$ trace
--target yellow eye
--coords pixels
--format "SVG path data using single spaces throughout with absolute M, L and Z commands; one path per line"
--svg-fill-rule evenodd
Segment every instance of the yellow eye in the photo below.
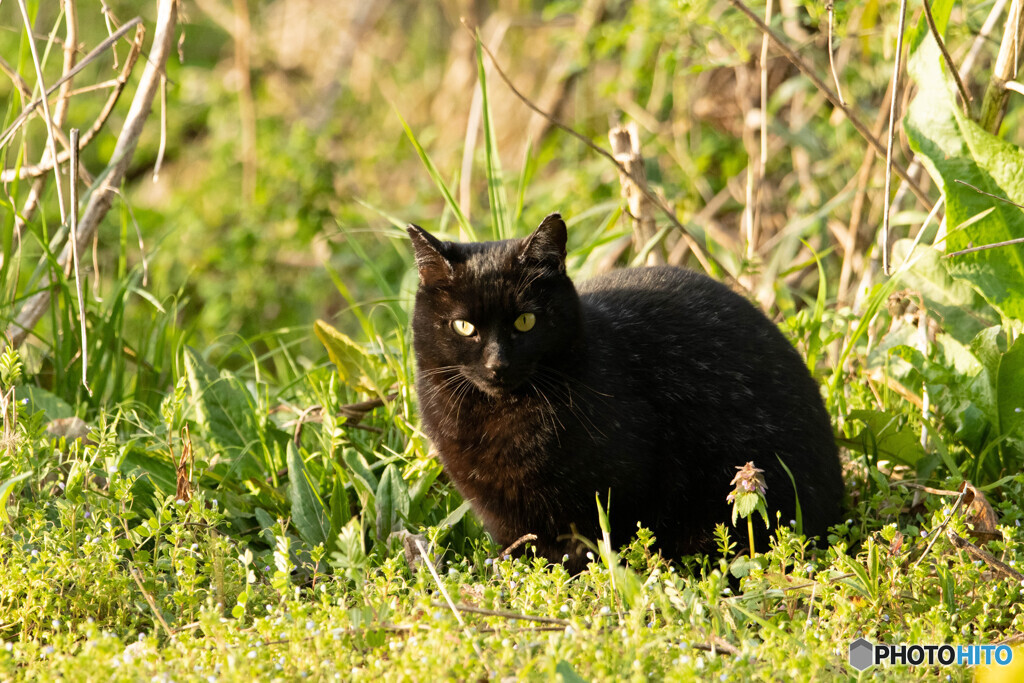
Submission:
M 530 331 L 535 326 L 536 320 L 536 316 L 532 313 L 522 313 L 516 320 L 514 324 L 516 329 L 522 332 Z
M 451 324 L 456 333 L 465 337 L 470 337 L 475 333 L 475 329 L 474 325 L 467 321 L 459 319 L 452 321 Z

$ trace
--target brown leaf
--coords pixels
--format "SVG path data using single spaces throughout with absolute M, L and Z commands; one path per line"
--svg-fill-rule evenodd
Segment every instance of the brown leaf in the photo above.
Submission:
M 193 450 L 187 424 L 182 431 L 182 450 L 181 455 L 176 464 L 176 500 L 180 500 L 186 502 L 190 501 L 192 491 L 191 480 L 192 468 L 194 459 Z
M 964 481 L 958 489 L 964 493 L 963 503 L 967 509 L 966 521 L 972 526 L 971 535 L 982 542 L 1002 539 L 1002 534 L 997 531 L 998 519 L 993 509 L 982 492 L 974 487 L 970 482 Z

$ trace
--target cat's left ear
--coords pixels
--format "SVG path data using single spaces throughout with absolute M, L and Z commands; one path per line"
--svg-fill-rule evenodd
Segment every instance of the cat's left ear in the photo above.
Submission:
M 524 240 L 519 256 L 521 261 L 533 260 L 554 265 L 560 270 L 564 270 L 565 266 L 567 235 L 567 227 L 560 214 L 556 212 L 547 216 L 533 233 Z
M 406 228 L 414 246 L 415 258 L 421 282 L 425 286 L 431 286 L 451 279 L 453 272 L 452 265 L 444 254 L 446 245 L 422 228 L 413 224 L 409 224 Z

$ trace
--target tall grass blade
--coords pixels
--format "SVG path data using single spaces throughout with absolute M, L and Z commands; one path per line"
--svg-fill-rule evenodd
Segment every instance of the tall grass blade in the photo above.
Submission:
M 473 242 L 478 240 L 476 233 L 463 213 L 454 197 L 432 161 L 420 144 L 409 126 L 396 108 L 395 111 L 408 138 L 413 145 L 419 157 L 444 198 L 446 205 L 451 211 L 462 229 Z
M 476 47 L 478 74 L 482 97 L 482 120 L 484 128 L 486 171 L 491 218 L 491 228 L 493 237 L 497 239 L 506 239 L 513 236 L 509 218 L 509 213 L 502 178 L 501 165 L 495 137 L 491 110 L 489 104 L 486 76 L 481 45 L 477 36 Z

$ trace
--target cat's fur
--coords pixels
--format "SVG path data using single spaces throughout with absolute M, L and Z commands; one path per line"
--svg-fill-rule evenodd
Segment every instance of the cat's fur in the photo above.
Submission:
M 806 534 L 819 536 L 838 515 L 843 494 L 840 463 L 829 420 L 818 389 L 796 350 L 770 321 L 745 299 L 703 275 L 679 268 L 659 267 L 618 270 L 582 283 L 577 291 L 565 272 L 566 227 L 559 214 L 551 214 L 528 238 L 482 243 L 441 242 L 417 226 L 409 226 L 420 276 L 413 321 L 421 419 L 448 475 L 499 544 L 509 544 L 526 534 L 536 534 L 536 550 L 556 562 L 568 553 L 573 569 L 582 566 L 584 548 L 572 538 L 573 531 L 593 540 L 600 537 L 595 494 L 609 500 L 612 544 L 626 543 L 640 523 L 654 532 L 658 548 L 670 557 L 713 549 L 713 526 L 732 517 L 726 499 L 736 468 L 751 460 L 766 473 L 768 507 L 773 524 L 778 509 L 784 524 L 795 517 L 793 487 L 778 458 L 785 462 L 795 479 Z M 535 328 L 522 333 L 513 326 L 518 315 L 534 313 Z M 465 338 L 452 329 L 455 319 L 471 322 L 476 334 Z

